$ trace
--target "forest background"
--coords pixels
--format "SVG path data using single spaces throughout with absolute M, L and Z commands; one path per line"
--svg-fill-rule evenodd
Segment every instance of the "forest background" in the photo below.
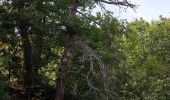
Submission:
M 170 18 L 161 16 L 158 17 L 158 20 L 147 21 L 142 18 L 136 19 L 132 21 L 121 20 L 114 16 L 113 12 L 107 9 L 104 5 L 107 4 L 125 9 L 129 8 L 135 10 L 139 5 L 125 0 L 1 0 L 0 3 L 0 100 L 81 100 L 168 100 L 170 97 Z M 96 12 L 96 15 L 92 14 L 96 6 L 100 7 L 100 12 Z

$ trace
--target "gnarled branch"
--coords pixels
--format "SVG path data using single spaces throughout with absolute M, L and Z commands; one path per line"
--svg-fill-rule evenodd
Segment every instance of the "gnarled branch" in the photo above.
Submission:
M 111 4 L 119 6 L 124 6 L 132 8 L 135 8 L 137 6 L 133 4 L 126 0 L 118 1 L 120 0 L 101 0 L 99 1 L 107 4 Z

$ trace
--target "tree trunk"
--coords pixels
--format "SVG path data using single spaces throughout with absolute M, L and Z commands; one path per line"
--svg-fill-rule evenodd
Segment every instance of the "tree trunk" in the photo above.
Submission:
M 39 82 L 37 81 L 38 73 L 38 69 L 39 69 L 41 65 L 40 61 L 41 63 L 41 56 L 40 58 L 41 54 L 40 56 L 40 51 L 38 47 L 32 47 L 32 57 L 34 57 L 30 60 L 32 60 L 32 68 L 33 66 L 32 70 L 32 74 L 34 75 L 31 75 L 35 78 L 33 78 L 34 82 L 35 83 Z
M 26 31 L 21 29 L 20 32 L 21 37 L 23 42 L 23 50 L 24 48 L 23 53 L 24 59 L 23 74 L 23 78 L 24 86 L 26 89 L 26 94 L 29 95 L 30 89 L 32 82 L 32 70 L 31 59 L 32 53 L 31 46 L 28 34 Z
M 71 29 L 73 28 L 68 28 L 66 33 L 66 37 L 63 57 L 62 57 L 61 61 L 61 65 L 59 69 L 58 68 L 58 73 L 56 81 L 56 91 L 55 100 L 63 100 L 64 98 L 64 78 L 66 71 L 67 73 L 68 68 L 68 64 L 72 48 L 73 44 L 73 34 L 75 34 L 74 30 Z M 73 23 L 73 21 L 76 15 L 77 8 L 77 4 L 78 0 L 73 0 L 73 4 L 72 4 L 70 13 L 69 17 L 70 23 Z
M 25 99 L 29 100 L 30 90 L 30 89 L 32 82 L 32 66 L 31 62 L 32 63 L 31 59 L 32 55 L 32 52 L 30 40 L 28 34 L 27 30 L 28 32 L 29 21 L 25 21 L 28 19 L 25 19 L 19 18 L 18 23 L 19 33 L 21 37 L 22 41 L 23 55 L 24 62 L 22 70 L 23 74 L 23 78 L 24 88 L 26 89 L 25 98 Z M 12 2 L 16 7 L 17 8 L 19 17 L 23 17 L 22 14 L 23 13 L 22 10 L 24 9 L 25 1 L 23 0 L 17 0 Z
M 58 73 L 56 81 L 56 95 L 55 100 L 63 100 L 64 96 L 64 76 L 68 69 L 68 64 L 71 52 L 71 50 L 73 45 L 72 41 L 73 43 L 72 39 L 72 35 L 68 34 L 67 34 L 66 38 L 66 42 L 63 56 L 61 61 L 61 65 L 59 69 L 58 68 Z

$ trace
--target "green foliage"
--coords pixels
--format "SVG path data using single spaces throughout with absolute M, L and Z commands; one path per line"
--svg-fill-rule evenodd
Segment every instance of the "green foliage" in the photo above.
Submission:
M 65 99 L 74 100 L 138 100 L 168 100 L 170 97 L 169 83 L 170 83 L 170 30 L 170 19 L 161 17 L 158 21 L 147 22 L 141 18 L 132 22 L 121 21 L 112 16 L 112 12 L 107 12 L 102 13 L 98 12 L 96 16 L 91 15 L 91 10 L 95 7 L 95 3 L 99 4 L 99 0 L 79 0 L 78 9 L 82 14 L 79 13 L 72 24 L 68 24 L 69 10 L 71 4 L 72 4 L 71 0 L 55 0 L 51 1 L 47 0 L 41 0 L 25 1 L 25 5 L 19 13 L 17 6 L 18 0 L 14 1 L 13 1 L 0 4 L 0 99 L 6 100 L 15 95 L 22 98 L 22 92 L 24 92 L 22 81 L 23 67 L 23 54 L 22 41 L 19 32 L 19 27 L 24 26 L 26 29 L 29 36 L 32 49 L 32 62 L 33 68 L 32 72 L 33 76 L 33 83 L 31 87 L 32 94 L 30 93 L 33 99 L 37 99 L 49 100 L 53 99 L 55 91 L 55 82 L 57 73 L 56 71 L 61 64 L 61 58 L 62 58 L 65 41 L 65 32 L 68 27 L 72 29 L 75 33 L 74 42 L 74 46 L 72 52 L 71 59 L 69 62 L 69 70 L 65 76 Z M 9 90 L 15 90 L 20 92 L 13 92 L 9 95 Z
M 6 66 L 2 66 L 6 64 L 3 64 L 3 62 L 2 57 L 0 57 L 0 96 L 1 100 L 10 100 L 9 88 L 8 83 L 9 85 L 8 76 L 8 71 L 5 69 L 3 68 Z

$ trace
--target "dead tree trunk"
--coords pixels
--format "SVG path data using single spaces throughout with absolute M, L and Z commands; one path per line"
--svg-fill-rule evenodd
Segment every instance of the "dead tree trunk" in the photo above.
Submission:
M 64 98 L 64 78 L 66 71 L 67 73 L 68 68 L 68 64 L 70 57 L 71 52 L 73 44 L 73 36 L 75 32 L 73 32 L 72 28 L 67 28 L 65 35 L 66 39 L 65 37 L 66 40 L 65 41 L 64 53 L 63 56 L 61 60 L 61 65 L 59 69 L 58 68 L 58 73 L 56 81 L 56 91 L 55 100 L 63 100 Z M 79 0 L 74 0 L 72 5 L 69 18 L 70 22 L 70 24 L 74 22 L 73 21 L 76 15 L 77 7 L 77 1 Z

